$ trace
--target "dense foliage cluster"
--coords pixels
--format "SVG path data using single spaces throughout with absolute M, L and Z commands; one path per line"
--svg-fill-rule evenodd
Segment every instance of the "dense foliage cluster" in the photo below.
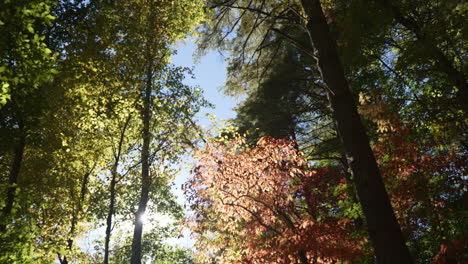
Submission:
M 186 185 L 189 201 L 193 204 L 192 209 L 196 212 L 193 219 L 194 231 L 203 236 L 197 238 L 200 248 L 208 248 L 218 263 L 309 263 L 313 260 L 324 262 L 351 260 L 362 254 L 363 238 L 347 236 L 352 232 L 352 220 L 341 216 L 339 203 L 343 203 L 345 196 L 335 197 L 333 188 L 342 188 L 345 181 L 337 168 L 324 168 L 312 169 L 294 147 L 295 141 L 262 137 L 255 147 L 249 148 L 239 139 L 229 144 L 217 143 L 208 146 L 205 152 L 201 153 L 200 164 L 195 170 L 195 177 Z
M 186 193 L 195 213 L 188 223 L 196 235 L 197 247 L 202 253 L 202 258 L 219 263 L 332 263 L 337 261 L 368 262 L 372 260 L 372 252 L 369 247 L 362 224 L 363 215 L 347 171 L 333 163 L 319 163 L 307 160 L 297 149 L 297 143 L 292 140 L 263 137 L 254 145 L 247 145 L 244 138 L 240 137 L 232 141 L 218 139 L 207 145 L 205 150 L 199 153 L 199 165 L 194 169 L 195 176 L 186 185 Z M 435 144 L 420 145 L 413 140 L 414 134 L 410 124 L 403 124 L 395 114 L 387 111 L 385 102 L 361 104 L 361 112 L 376 121 L 381 132 L 373 146 L 396 216 L 413 254 L 422 263 L 444 263 L 449 260 L 459 264 L 465 259 L 464 252 L 467 244 L 465 231 L 467 227 L 463 210 L 468 182 L 465 176 L 468 168 L 468 159 L 456 151 L 439 150 Z
M 184 214 L 171 191 L 172 180 L 179 170 L 173 165 L 179 162 L 188 145 L 193 145 L 197 129 L 191 118 L 206 104 L 198 90 L 183 84 L 183 79 L 190 70 L 170 65 L 169 58 L 175 52 L 171 45 L 187 34 L 202 17 L 200 1 L 22 1 L 0 2 L 0 87 L 0 253 L 0 263 L 52 263 L 57 260 L 61 263 L 121 263 L 126 262 L 139 263 L 156 258 L 169 263 L 190 261 L 189 252 L 164 244 L 165 239 L 178 236 L 173 226 L 150 225 L 143 237 L 143 217 L 145 213 L 180 219 Z M 89 253 L 82 241 L 92 239 L 93 250 Z M 98 235 L 105 229 L 105 237 Z M 119 236 L 114 238 L 112 234 L 117 232 Z

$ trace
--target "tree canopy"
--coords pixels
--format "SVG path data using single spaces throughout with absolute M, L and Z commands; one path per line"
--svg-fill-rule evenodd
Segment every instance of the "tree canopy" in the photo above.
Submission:
M 0 263 L 12 263 L 330 263 L 467 263 L 467 232 L 468 106 L 466 31 L 467 4 L 458 0 L 332 0 L 181 0 L 89 1 L 85 0 L 5 0 L 0 3 Z M 198 56 L 216 50 L 226 55 L 227 73 L 222 93 L 242 99 L 234 110 L 236 115 L 224 126 L 214 122 L 215 129 L 202 129 L 198 121 L 200 112 L 214 113 L 203 96 L 207 88 L 187 86 L 185 78 L 193 76 L 191 67 L 171 64 L 171 57 L 177 53 L 176 44 L 189 38 L 198 44 Z M 195 164 L 184 187 L 186 202 L 184 207 L 173 192 L 174 180 L 190 159 Z M 192 248 L 170 244 L 189 229 L 195 242 Z

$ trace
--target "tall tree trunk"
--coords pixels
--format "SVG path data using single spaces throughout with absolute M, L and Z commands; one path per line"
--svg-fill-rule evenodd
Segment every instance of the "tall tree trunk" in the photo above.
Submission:
M 20 172 L 24 154 L 25 144 L 26 138 L 24 130 L 24 125 L 21 119 L 18 123 L 18 132 L 19 138 L 14 150 L 14 154 L 13 163 L 9 174 L 7 194 L 6 201 L 5 205 L 2 210 L 2 217 L 5 221 L 9 221 L 9 217 L 11 216 L 11 212 L 13 208 Z M 0 233 L 3 233 L 6 229 L 6 223 L 1 223 L 0 228 Z
M 358 196 L 366 218 L 369 236 L 374 248 L 378 263 L 400 264 L 413 263 L 392 208 L 367 136 L 358 112 L 356 104 L 345 77 L 344 71 L 338 55 L 336 41 L 332 38 L 325 18 L 319 0 L 300 0 L 308 18 L 307 25 L 308 32 L 319 57 L 319 66 L 322 77 L 329 89 L 328 97 L 333 113 L 338 132 L 346 153 L 348 163 L 354 176 Z
M 149 192 L 151 181 L 149 172 L 150 168 L 150 162 L 149 158 L 150 154 L 150 143 L 151 139 L 150 128 L 151 95 L 152 89 L 152 75 L 153 61 L 150 59 L 147 71 L 147 80 L 145 90 L 142 94 L 144 97 L 144 103 L 142 111 L 143 132 L 142 130 L 143 138 L 143 142 L 141 154 L 142 171 L 141 174 L 141 192 L 138 207 L 136 214 L 132 246 L 131 264 L 141 264 L 141 248 L 143 228 L 143 223 L 142 218 L 146 210 L 149 197 Z
M 106 222 L 106 235 L 105 239 L 104 260 L 103 264 L 109 264 L 109 247 L 111 235 L 112 227 L 112 220 L 114 213 L 115 209 L 116 185 L 118 181 L 117 176 L 118 178 L 118 168 L 120 161 L 124 139 L 127 127 L 131 118 L 130 114 L 125 121 L 123 128 L 120 132 L 118 146 L 116 152 L 114 155 L 114 163 L 111 169 L 111 173 L 110 196 L 110 200 L 109 209 Z

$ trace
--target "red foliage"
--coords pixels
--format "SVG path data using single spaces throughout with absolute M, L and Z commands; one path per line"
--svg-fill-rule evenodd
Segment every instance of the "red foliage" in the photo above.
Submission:
M 464 238 L 456 240 L 453 241 L 447 244 L 443 242 L 440 246 L 440 250 L 439 252 L 434 258 L 431 262 L 431 264 L 437 264 L 454 263 L 454 257 L 457 256 L 462 256 L 464 253 L 466 257 L 466 250 L 468 247 L 468 237 L 464 237 Z
M 374 103 L 366 103 L 366 97 L 361 96 L 361 112 L 378 124 L 379 138 L 373 149 L 377 159 L 395 212 L 403 232 L 410 238 L 414 236 L 418 240 L 426 239 L 426 243 L 440 245 L 440 251 L 433 259 L 433 263 L 445 263 L 446 259 L 462 256 L 463 249 L 468 245 L 468 240 L 458 221 L 456 213 L 461 211 L 455 203 L 462 197 L 466 197 L 468 186 L 467 176 L 468 156 L 455 148 L 446 147 L 441 148 L 433 142 L 419 143 L 415 134 L 410 124 L 404 124 L 396 113 L 389 111 L 385 101 L 379 100 Z M 427 244 L 423 250 L 428 251 Z
M 337 200 L 332 198 L 330 187 L 340 184 L 341 178 L 339 171 L 325 168 L 317 169 L 308 168 L 305 161 L 294 148 L 294 142 L 264 137 L 258 143 L 256 147 L 243 149 L 241 140 L 228 146 L 221 144 L 208 146 L 205 152 L 201 153 L 200 164 L 193 179 L 185 186 L 197 214 L 194 219 L 196 230 L 200 234 L 214 229 L 218 234 L 224 234 L 225 238 L 214 242 L 218 248 L 224 248 L 224 253 L 218 256 L 218 261 L 245 263 L 290 263 L 307 262 L 328 263 L 353 259 L 361 253 L 362 238 L 350 238 L 351 227 L 350 220 L 335 217 L 332 208 L 336 207 Z M 209 240 L 215 241 L 213 236 Z
M 336 261 L 350 261 L 369 253 L 362 245 L 367 241 L 362 237 L 350 235 L 356 230 L 351 219 L 343 218 L 344 202 L 352 194 L 346 192 L 344 172 L 336 168 L 310 168 L 295 148 L 295 142 L 264 137 L 252 148 L 246 147 L 241 139 L 227 144 L 217 142 L 207 146 L 205 151 L 200 153 L 199 165 L 192 180 L 185 185 L 186 192 L 195 214 L 192 220 L 192 230 L 199 235 L 197 243 L 201 251 L 208 251 L 220 263 L 332 263 Z M 462 259 L 468 242 L 459 211 L 460 197 L 466 197 L 468 157 L 454 148 L 439 149 L 434 143 L 420 144 L 409 126 L 402 123 L 396 113 L 388 113 L 384 102 L 380 101 L 375 104 L 364 104 L 360 109 L 377 124 L 379 139 L 373 147 L 397 218 L 413 249 L 421 251 L 417 252 L 419 260 L 435 263 L 453 263 Z M 338 197 L 334 191 L 338 189 L 344 190 Z M 363 103 L 370 98 L 362 97 Z
M 374 151 L 381 166 L 381 169 L 394 210 L 403 232 L 409 235 L 413 233 L 426 233 L 430 232 L 433 240 L 438 240 L 441 250 L 434 259 L 433 263 L 445 263 L 445 259 L 455 256 L 461 252 L 457 245 L 466 244 L 468 240 L 464 238 L 457 238 L 457 234 L 451 238 L 446 234 L 455 227 L 450 227 L 449 214 L 457 209 L 451 205 L 452 195 L 456 196 L 468 188 L 468 182 L 465 177 L 468 160 L 466 155 L 462 155 L 456 151 L 439 150 L 432 144 L 418 144 L 411 140 L 411 129 L 406 126 L 395 126 L 392 132 L 381 135 L 378 143 L 374 147 Z

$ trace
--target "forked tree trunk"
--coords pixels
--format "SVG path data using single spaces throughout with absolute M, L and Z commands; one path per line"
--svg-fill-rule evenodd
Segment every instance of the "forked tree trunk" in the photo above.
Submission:
M 328 97 L 333 113 L 338 132 L 346 153 L 347 161 L 355 179 L 356 188 L 366 220 L 369 236 L 374 248 L 378 263 L 399 264 L 411 263 L 413 262 L 390 203 L 383 181 L 367 136 L 359 115 L 357 111 L 357 107 L 347 82 L 337 50 L 336 42 L 331 35 L 319 0 L 300 0 L 308 18 L 307 25 L 308 32 L 319 57 L 319 66 L 323 80 L 329 88 Z

